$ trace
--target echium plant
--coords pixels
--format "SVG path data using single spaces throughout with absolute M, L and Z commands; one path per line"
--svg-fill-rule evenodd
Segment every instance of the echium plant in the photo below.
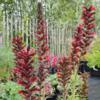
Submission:
M 24 50 L 25 45 L 24 44 L 21 36 L 19 35 L 18 35 L 14 37 L 12 41 L 12 46 L 14 47 L 12 47 L 14 55 L 15 55 L 15 63 L 17 66 L 18 62 L 17 64 L 18 56 L 18 54 L 17 56 L 18 52 L 20 52 L 23 48 Z M 10 79 L 14 81 L 16 81 L 17 76 L 16 76 L 14 72 L 12 75 L 11 73 Z
M 95 23 L 95 17 L 94 19 L 95 15 L 94 17 L 95 13 L 95 9 L 97 9 L 92 5 L 88 6 L 83 6 L 83 13 L 82 20 L 83 18 L 84 28 L 87 30 L 85 31 L 88 35 L 86 37 L 86 42 L 85 40 L 86 43 L 85 45 L 86 47 L 87 50 L 88 48 L 91 43 L 93 39 L 95 34 L 96 34 L 95 30 L 95 26 L 94 21 Z M 82 76 L 83 84 L 82 83 L 82 88 L 81 92 L 82 96 L 83 97 L 87 98 L 88 94 L 88 81 L 87 80 L 89 76 L 87 73 L 84 73 L 80 76 Z
M 65 59 L 67 60 L 62 59 L 62 65 L 59 61 L 60 66 L 58 66 L 60 70 L 56 73 L 58 73 L 58 77 L 60 72 L 61 73 L 59 82 L 63 84 L 63 83 L 67 85 L 71 75 L 71 72 L 77 69 L 78 72 L 78 70 L 79 62 L 81 57 L 85 54 L 86 54 L 87 51 L 90 45 L 93 40 L 94 36 L 96 32 L 95 31 L 95 26 L 94 22 L 95 20 L 94 15 L 95 7 L 92 5 L 85 6 L 84 4 L 82 14 L 82 18 L 83 22 L 81 24 L 80 23 L 76 29 L 72 39 L 72 44 L 71 51 L 68 58 Z M 87 85 L 86 81 L 88 77 L 87 76 L 85 77 L 83 77 L 84 75 L 81 75 L 83 76 L 81 77 L 86 79 L 81 79 L 85 81 L 84 82 L 82 86 L 83 86 L 82 88 L 86 90 L 86 86 L 87 88 L 86 84 Z M 81 94 L 85 97 L 87 97 L 87 96 L 86 92 L 87 93 L 85 90 L 85 92 Z M 67 92 L 65 89 L 63 92 L 65 91 Z M 85 75 L 86 75 L 88 74 L 85 73 Z M 65 98 L 64 100 L 66 99 L 66 95 Z M 69 70 L 70 72 L 67 71 Z M 66 63 L 67 61 L 67 65 Z M 57 78 L 59 79 L 59 77 Z M 60 67 L 61 66 L 63 67 Z M 65 77 L 62 77 L 63 76 Z M 65 80 L 66 79 L 68 80 Z
M 45 96 L 44 90 L 44 86 L 43 85 L 45 81 L 46 77 L 48 73 L 48 63 L 49 65 L 48 61 L 49 51 L 47 38 L 46 27 L 46 21 L 44 20 L 42 8 L 42 5 L 39 1 L 37 11 L 37 31 L 35 35 L 36 39 L 37 49 L 36 53 L 37 52 L 39 62 L 38 75 L 39 80 L 38 83 L 40 87 L 40 96 L 43 97 Z
M 83 23 L 78 26 L 73 37 L 72 46 L 71 58 L 73 63 L 72 62 L 73 67 L 77 65 L 78 66 L 79 66 L 78 64 L 82 55 L 83 57 L 86 53 L 90 45 L 93 40 L 96 33 L 95 30 L 95 23 L 94 25 L 95 20 L 94 16 L 95 12 L 95 7 L 92 5 L 85 6 L 85 5 L 83 6 L 82 17 Z M 87 93 L 89 93 L 85 90 L 88 90 L 85 88 L 89 87 L 87 85 L 88 74 L 84 73 L 83 74 L 81 73 L 82 78 L 84 78 L 81 80 L 85 80 L 83 82 L 82 88 L 83 88 L 81 92 L 83 96 L 84 97 L 88 98 L 87 97 Z M 84 91 L 86 92 L 82 93 L 83 89 Z M 83 75 L 84 74 L 86 75 Z
M 68 94 L 68 88 L 67 90 L 69 80 L 71 76 L 72 66 L 70 65 L 70 61 L 68 60 L 71 60 L 67 57 L 64 57 L 60 58 L 58 67 L 57 72 L 58 79 L 60 87 L 61 85 L 62 87 L 63 90 L 61 91 L 63 91 L 62 94 L 63 92 L 62 97 L 63 100 L 67 100 Z
M 36 94 L 39 90 L 39 89 L 36 84 L 37 80 L 38 79 L 36 75 L 35 76 L 34 67 L 32 65 L 33 61 L 34 62 L 33 58 L 35 54 L 35 50 L 32 48 L 28 47 L 23 49 L 17 53 L 17 60 L 16 64 L 17 63 L 15 68 L 13 70 L 14 73 L 17 77 L 17 83 L 21 85 L 23 87 L 22 90 L 19 91 L 19 93 L 23 96 L 25 100 L 37 100 L 37 98 Z

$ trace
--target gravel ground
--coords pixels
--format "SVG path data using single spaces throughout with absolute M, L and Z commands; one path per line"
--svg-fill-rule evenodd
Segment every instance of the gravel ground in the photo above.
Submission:
M 91 77 L 89 80 L 89 97 L 88 95 L 89 99 L 90 100 L 100 100 L 100 77 L 96 78 L 98 77 Z

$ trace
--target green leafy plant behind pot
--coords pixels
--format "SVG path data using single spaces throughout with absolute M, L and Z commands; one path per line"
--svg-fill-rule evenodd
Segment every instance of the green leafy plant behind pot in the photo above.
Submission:
M 86 54 L 86 59 L 88 62 L 89 67 L 92 68 L 95 66 L 98 66 L 96 67 L 100 68 L 100 37 L 96 37 L 92 45 L 90 52 Z

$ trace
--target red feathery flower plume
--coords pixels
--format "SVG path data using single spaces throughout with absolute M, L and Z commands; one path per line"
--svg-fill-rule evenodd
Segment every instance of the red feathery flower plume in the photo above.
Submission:
M 48 73 L 48 59 L 47 59 L 49 55 L 49 51 L 47 38 L 46 27 L 46 23 L 43 17 L 42 5 L 39 1 L 38 6 L 37 13 L 38 11 L 37 16 L 37 33 L 35 34 L 36 38 L 37 47 L 37 51 L 39 62 L 39 68 L 38 72 L 39 80 L 39 85 L 41 86 L 43 82 L 44 82 L 46 77 Z
M 94 16 L 95 12 L 95 7 L 92 5 L 88 6 L 90 7 L 84 7 L 86 6 L 83 7 L 82 16 L 83 23 L 78 26 L 74 34 L 72 44 L 72 50 L 71 55 L 72 61 L 74 65 L 77 64 L 78 64 L 80 57 L 84 55 L 87 51 L 90 45 L 93 40 L 94 36 L 96 32 L 95 31 L 95 26 L 94 22 L 95 20 Z
M 32 48 L 26 47 L 28 48 L 25 48 L 17 53 L 17 64 L 15 68 L 13 69 L 13 73 L 15 73 L 17 77 L 17 83 L 24 87 L 23 89 L 19 91 L 20 94 L 24 96 L 25 100 L 37 100 L 36 95 L 35 97 L 35 93 L 39 91 L 39 89 L 40 88 L 36 87 L 36 83 L 38 78 L 37 77 L 34 73 L 34 67 L 32 65 L 33 61 L 34 62 L 32 58 L 33 58 L 35 54 L 35 50 Z
M 19 35 L 18 35 L 14 37 L 12 41 L 12 46 L 14 47 L 12 47 L 15 57 L 15 63 L 17 66 L 17 59 L 18 61 L 17 57 L 18 59 L 17 55 L 19 51 L 20 52 L 25 46 L 22 40 L 22 37 Z M 17 75 L 16 77 L 15 73 L 11 73 L 10 80 L 15 81 L 16 81 Z

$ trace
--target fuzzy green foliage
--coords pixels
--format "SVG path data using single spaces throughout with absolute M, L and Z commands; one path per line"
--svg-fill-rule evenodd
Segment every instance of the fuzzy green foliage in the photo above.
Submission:
M 80 96 L 80 92 L 82 81 L 80 77 L 80 74 L 79 76 L 76 69 L 75 71 L 72 72 L 74 73 L 72 73 L 70 81 L 68 86 L 70 91 L 71 95 L 68 95 L 68 100 L 81 100 Z
M 88 61 L 88 65 L 92 68 L 96 65 L 97 65 L 99 69 L 100 67 L 100 37 L 96 37 L 95 40 L 92 45 L 90 52 L 86 54 L 86 60 Z
M 0 100 L 22 100 L 21 96 L 18 94 L 18 90 L 22 88 L 21 87 L 15 83 L 11 81 L 7 81 L 6 83 L 0 83 Z
M 72 73 L 71 77 L 67 86 L 66 85 L 68 92 L 67 100 L 81 100 L 80 89 L 81 91 L 82 80 L 80 76 L 79 74 L 78 76 L 77 70 L 74 70 Z M 63 97 L 61 96 L 59 96 L 58 100 L 63 100 Z M 82 100 L 83 100 L 83 99 L 82 98 Z M 85 99 L 84 98 L 84 100 L 85 100 Z

